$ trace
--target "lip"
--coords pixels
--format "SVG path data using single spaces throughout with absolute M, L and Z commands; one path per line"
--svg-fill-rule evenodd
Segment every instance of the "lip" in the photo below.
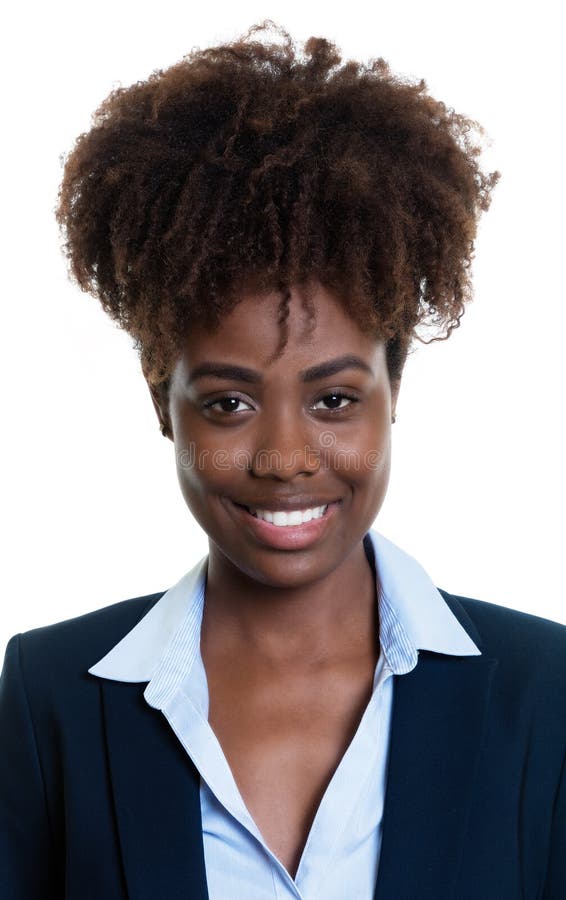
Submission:
M 256 518 L 243 506 L 229 500 L 229 505 L 234 511 L 239 523 L 261 543 L 274 549 L 289 550 L 300 550 L 308 548 L 317 542 L 331 525 L 332 521 L 335 517 L 341 501 L 318 501 L 298 504 L 296 500 L 287 502 L 277 501 L 275 509 L 288 511 L 313 506 L 327 506 L 325 513 L 322 517 L 294 526 L 277 526 L 264 520 Z M 259 504 L 251 508 L 270 509 L 267 505 L 263 507 Z

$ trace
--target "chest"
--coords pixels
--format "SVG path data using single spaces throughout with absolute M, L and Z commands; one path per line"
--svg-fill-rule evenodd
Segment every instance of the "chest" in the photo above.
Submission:
M 318 807 L 335 771 L 355 734 L 371 695 L 376 659 L 371 656 L 326 672 L 295 673 L 284 677 L 254 674 L 209 662 L 207 668 L 209 695 L 209 722 L 221 746 L 243 800 L 268 846 L 294 878 Z

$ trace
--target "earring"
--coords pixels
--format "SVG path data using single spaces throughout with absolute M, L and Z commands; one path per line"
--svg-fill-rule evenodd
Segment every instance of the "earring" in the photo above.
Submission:
M 392 417 L 391 422 L 394 423 L 395 423 L 396 419 L 396 415 L 394 414 Z
M 160 429 L 163 436 L 166 436 L 167 428 L 168 427 L 164 424 L 161 424 Z

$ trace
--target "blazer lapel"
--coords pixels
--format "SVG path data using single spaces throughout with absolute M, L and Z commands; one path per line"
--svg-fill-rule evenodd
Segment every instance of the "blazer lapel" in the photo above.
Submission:
M 412 672 L 394 676 L 393 710 L 381 850 L 374 900 L 397 900 L 401 897 L 417 897 L 421 900 L 447 900 L 452 897 L 465 837 L 468 811 L 473 795 L 481 749 L 484 741 L 491 685 L 498 660 L 481 656 L 451 656 L 420 650 L 418 664 Z M 101 686 L 111 782 L 129 900 L 155 900 L 156 896 L 173 900 L 208 900 L 202 831 L 199 773 L 160 711 L 149 706 L 143 696 L 146 684 L 102 680 Z M 463 608 L 449 595 L 446 601 L 481 650 L 481 639 Z
M 103 681 L 101 685 L 110 771 L 120 845 L 123 860 L 129 900 L 155 900 L 158 896 L 171 900 L 208 900 L 200 808 L 200 781 L 198 771 L 170 728 L 162 713 L 148 705 L 143 696 L 146 684 Z
M 491 682 L 499 660 L 483 656 L 453 657 L 421 650 L 418 664 L 412 672 L 394 678 L 394 692 L 389 763 L 383 820 L 382 845 L 374 900 L 395 900 L 402 897 L 417 897 L 421 900 L 443 900 L 452 898 L 465 836 L 468 810 L 473 794 L 480 752 L 483 744 Z

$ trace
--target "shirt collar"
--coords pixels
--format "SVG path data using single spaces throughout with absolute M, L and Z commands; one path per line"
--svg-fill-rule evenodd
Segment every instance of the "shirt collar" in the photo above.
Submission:
M 205 556 L 154 604 L 146 615 L 104 656 L 87 671 L 96 676 L 124 682 L 150 682 L 144 696 L 152 705 L 161 706 L 174 691 L 189 671 L 199 650 L 208 556 Z M 417 663 L 419 649 L 452 655 L 482 655 L 480 651 L 456 617 L 424 569 L 415 559 L 373 528 L 368 533 L 374 552 L 380 590 L 379 600 L 380 641 L 387 662 L 395 674 L 403 674 L 411 670 Z

